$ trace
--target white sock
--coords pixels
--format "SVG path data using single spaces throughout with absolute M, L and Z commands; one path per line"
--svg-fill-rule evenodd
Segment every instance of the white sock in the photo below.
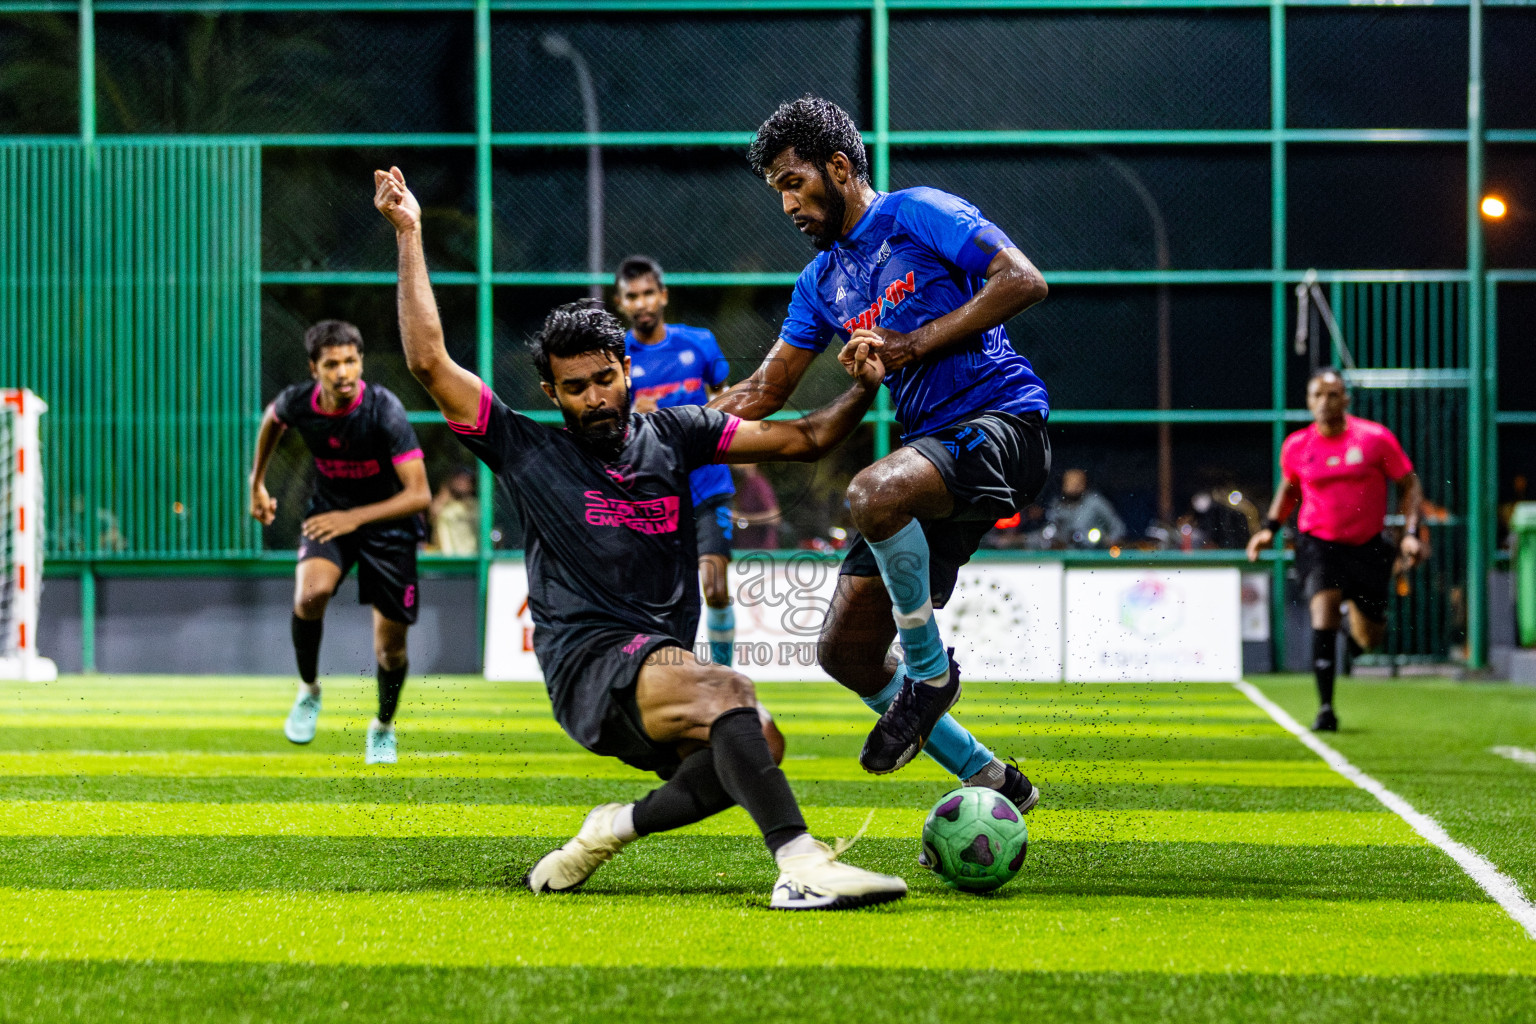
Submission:
M 775 853 L 776 861 L 780 864 L 788 857 L 814 852 L 816 847 L 814 838 L 808 833 L 803 833 L 782 845 Z
M 634 803 L 625 805 L 615 813 L 611 823 L 611 827 L 615 835 L 624 842 L 631 842 L 639 838 L 633 823 Z

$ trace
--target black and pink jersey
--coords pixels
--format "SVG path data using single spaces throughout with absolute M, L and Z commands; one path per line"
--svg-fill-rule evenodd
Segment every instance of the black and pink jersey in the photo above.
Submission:
M 307 514 L 358 507 L 387 500 L 404 489 L 394 467 L 404 462 L 423 458 L 422 449 L 400 400 L 384 387 L 360 381 L 357 396 L 347 408 L 332 414 L 321 409 L 319 383 L 295 384 L 283 390 L 273 402 L 271 408 L 280 424 L 298 430 L 315 460 L 316 481 Z M 403 519 L 369 524 L 372 529 L 407 528 L 415 531 L 414 516 Z
M 562 668 L 582 660 L 568 657 L 594 635 L 632 629 L 635 643 L 668 636 L 691 649 L 701 607 L 689 473 L 716 460 L 729 445 L 740 419 L 703 406 L 681 405 L 631 417 L 623 450 L 609 462 L 588 450 L 568 431 L 536 422 L 507 408 L 484 384 L 476 424 L 448 423 L 467 447 L 497 475 L 513 497 L 524 524 L 530 611 L 535 622 L 534 647 L 552 694 L 563 688 Z

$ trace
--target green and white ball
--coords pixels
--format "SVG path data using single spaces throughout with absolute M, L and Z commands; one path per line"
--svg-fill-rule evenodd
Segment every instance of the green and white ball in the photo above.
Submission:
M 1017 808 L 1009 799 L 992 789 L 984 787 L 962 787 L 945 794 L 932 809 L 923 826 L 921 864 L 933 870 L 949 886 L 967 892 L 985 892 L 998 888 L 1013 878 L 1023 866 L 1027 848 L 1027 828 Z

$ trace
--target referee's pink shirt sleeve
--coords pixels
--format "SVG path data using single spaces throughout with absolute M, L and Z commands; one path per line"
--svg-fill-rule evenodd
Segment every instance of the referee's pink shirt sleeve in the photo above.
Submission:
M 1384 468 L 1388 476 L 1394 481 L 1399 480 L 1413 471 L 1413 464 L 1402 448 L 1397 438 L 1389 429 L 1383 428 L 1381 441 L 1385 449 L 1383 461 Z

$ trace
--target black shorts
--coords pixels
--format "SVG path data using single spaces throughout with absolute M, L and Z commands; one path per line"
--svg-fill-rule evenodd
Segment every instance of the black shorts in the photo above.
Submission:
M 721 494 L 706 499 L 694 509 L 698 556 L 719 555 L 729 561 L 732 553 L 733 525 L 731 502 L 733 494 Z
M 990 410 L 936 433 L 913 440 L 907 445 L 930 461 L 938 470 L 955 502 L 955 511 L 946 519 L 920 521 L 929 545 L 931 598 L 934 607 L 943 607 L 953 592 L 960 569 L 978 549 L 982 538 L 1000 518 L 1010 517 L 1033 502 L 1046 484 L 1051 464 L 1051 451 L 1044 415 L 1034 411 L 1021 416 Z M 879 576 L 878 564 L 867 542 L 861 536 L 850 548 L 841 569 L 841 575 Z
M 1295 564 L 1309 600 L 1319 592 L 1330 590 L 1342 590 L 1343 599 L 1352 602 L 1360 614 L 1374 622 L 1385 622 L 1393 569 L 1398 555 L 1392 545 L 1380 535 L 1360 545 L 1328 541 L 1304 533 L 1298 535 L 1295 547 Z
M 617 758 L 636 768 L 670 779 L 680 762 L 674 746 L 655 742 L 644 731 L 636 701 L 636 687 L 640 668 L 654 652 L 666 648 L 680 655 L 684 648 L 674 638 L 639 634 L 629 630 L 596 630 L 564 645 L 556 677 L 549 686 L 554 715 L 567 734 L 591 753 Z
M 358 567 L 359 603 L 371 605 L 388 619 L 409 625 L 417 622 L 419 606 L 416 537 L 403 531 L 370 531 L 363 529 L 323 543 L 302 537 L 298 553 L 298 561 L 320 558 L 339 566 L 343 578 L 355 563 Z

